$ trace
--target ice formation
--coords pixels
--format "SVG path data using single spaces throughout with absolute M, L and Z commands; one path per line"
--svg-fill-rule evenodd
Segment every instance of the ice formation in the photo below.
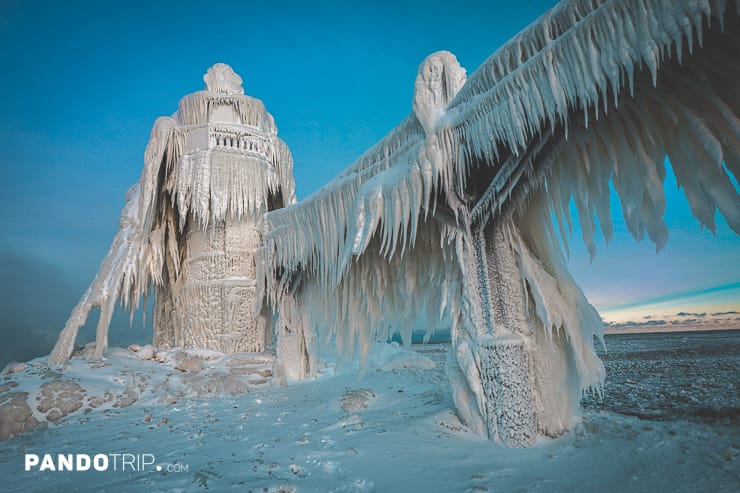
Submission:
M 417 76 L 412 113 L 330 183 L 298 204 L 266 214 L 266 232 L 257 263 L 262 290 L 280 318 L 279 329 L 299 339 L 310 375 L 320 349 L 330 345 L 342 353 L 366 354 L 373 341 L 386 339 L 397 328 L 407 340 L 413 323 L 423 310 L 451 320 L 453 345 L 447 367 L 459 416 L 474 430 L 504 444 L 528 446 L 540 436 L 556 436 L 567 430 L 584 390 L 600 391 L 605 370 L 592 345 L 603 333 L 601 319 L 567 271 L 562 246 L 566 248 L 572 219 L 567 207 L 575 202 L 585 242 L 593 256 L 597 224 L 608 241 L 612 233 L 609 205 L 610 181 L 618 195 L 630 233 L 639 240 L 646 232 L 660 250 L 669 236 L 664 221 L 664 160 L 667 155 L 696 218 L 713 231 L 715 210 L 719 210 L 734 231 L 740 232 L 740 198 L 727 173 L 740 177 L 740 2 L 630 0 L 614 1 L 577 0 L 561 2 L 493 54 L 479 69 L 468 77 L 450 52 L 435 53 L 424 61 Z
M 101 312 L 96 335 L 95 356 L 99 358 L 106 349 L 108 328 L 115 305 L 120 301 L 133 312 L 155 286 L 154 343 L 160 347 L 197 347 L 228 352 L 260 352 L 273 346 L 272 316 L 265 312 L 257 295 L 254 253 L 261 243 L 262 214 L 295 201 L 291 155 L 285 143 L 278 138 L 274 121 L 260 100 L 244 95 L 241 78 L 227 65 L 220 63 L 210 68 L 204 78 L 206 89 L 184 97 L 173 117 L 161 117 L 156 121 L 146 150 L 141 178 L 129 191 L 120 221 L 120 229 L 94 280 L 70 316 L 48 361 L 52 364 L 65 362 L 72 352 L 77 333 L 93 307 L 100 307 Z
M 93 306 L 101 306 L 96 355 L 105 349 L 109 316 L 117 299 L 135 309 L 153 282 L 157 296 L 155 344 L 198 345 L 224 350 L 264 350 L 275 326 L 276 352 L 290 378 L 303 378 L 315 374 L 319 351 L 329 345 L 342 355 L 366 357 L 370 347 L 399 329 L 405 342 L 421 312 L 450 321 L 453 346 L 446 364 L 459 417 L 472 429 L 506 445 L 528 446 L 540 436 L 557 436 L 569 428 L 583 391 L 600 391 L 605 371 L 592 346 L 603 330 L 599 316 L 567 271 L 563 250 L 571 230 L 570 202 L 575 202 L 585 242 L 593 255 L 597 224 L 608 241 L 611 234 L 610 181 L 619 196 L 629 231 L 639 240 L 646 233 L 660 250 L 669 236 L 663 220 L 666 155 L 697 219 L 712 230 L 716 210 L 740 233 L 740 198 L 727 173 L 740 174 L 740 1 L 708 0 L 567 0 L 554 7 L 493 54 L 469 78 L 450 52 L 437 52 L 421 63 L 410 115 L 332 181 L 301 202 L 283 209 L 294 199 L 290 155 L 261 103 L 242 94 L 240 79 L 225 65 L 216 65 L 206 76 L 207 90 L 185 97 L 173 118 L 161 118 L 154 126 L 140 183 L 131 188 L 119 231 L 98 275 L 73 312 L 49 360 L 54 363 L 68 358 L 77 330 Z

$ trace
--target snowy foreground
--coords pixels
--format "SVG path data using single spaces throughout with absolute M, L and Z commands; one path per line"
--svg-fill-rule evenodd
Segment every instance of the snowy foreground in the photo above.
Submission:
M 64 378 L 80 384 L 83 406 L 46 427 L 0 442 L 0 474 L 5 492 L 60 491 L 235 491 L 316 491 L 361 492 L 426 491 L 737 491 L 740 487 L 738 393 L 738 335 L 707 336 L 714 350 L 694 350 L 698 342 L 673 336 L 671 348 L 664 340 L 654 352 L 643 351 L 636 336 L 609 336 L 611 353 L 605 356 L 609 375 L 604 402 L 589 399 L 573 431 L 556 440 L 544 440 L 531 449 L 505 449 L 466 430 L 455 416 L 443 364 L 446 345 L 422 347 L 415 351 L 392 346 L 376 346 L 364 376 L 352 365 L 326 364 L 319 379 L 279 386 L 277 378 L 263 378 L 270 373 L 213 353 L 200 354 L 203 369 L 187 367 L 185 372 L 172 369 L 178 363 L 170 353 L 164 363 L 140 360 L 123 350 L 112 351 L 103 367 L 74 357 Z M 153 465 L 115 470 L 78 472 L 24 471 L 24 458 L 26 454 L 131 454 L 156 458 Z M 0 377 L 0 407 L 10 392 L 38 393 L 42 385 L 60 377 L 43 366 L 30 366 L 16 374 Z M 247 393 L 229 395 L 241 381 L 223 375 L 249 378 Z M 136 402 L 121 402 L 127 391 L 136 395 Z M 674 402 L 669 416 L 661 402 Z

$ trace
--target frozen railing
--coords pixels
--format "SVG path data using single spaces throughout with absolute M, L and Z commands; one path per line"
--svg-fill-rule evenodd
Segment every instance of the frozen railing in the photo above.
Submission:
M 237 124 L 209 123 L 209 124 L 181 127 L 180 131 L 185 134 L 186 144 L 186 153 L 209 149 L 220 148 L 231 149 L 250 154 L 256 154 L 272 164 L 270 159 L 272 155 L 271 148 L 275 143 L 271 141 L 270 136 L 256 129 Z

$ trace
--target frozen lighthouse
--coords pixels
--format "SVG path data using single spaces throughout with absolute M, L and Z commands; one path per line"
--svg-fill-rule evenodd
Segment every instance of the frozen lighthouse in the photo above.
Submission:
M 140 182 L 130 190 L 118 233 L 96 279 L 73 312 L 49 360 L 53 365 L 69 358 L 76 333 L 94 305 L 102 308 L 94 355 L 101 356 L 107 345 L 107 331 L 114 304 L 120 300 L 134 311 L 153 285 L 156 293 L 155 343 L 160 346 L 262 352 L 272 343 L 288 379 L 314 376 L 323 348 L 367 362 L 372 345 L 399 332 L 407 342 L 421 315 L 449 326 L 451 343 L 446 365 L 452 399 L 460 421 L 472 431 L 509 446 L 532 446 L 542 437 L 557 437 L 572 427 L 583 392 L 602 392 L 606 372 L 593 344 L 603 336 L 603 322 L 567 269 L 568 241 L 576 218 L 587 248 L 593 256 L 599 229 L 607 241 L 612 235 L 612 193 L 617 193 L 626 230 L 638 240 L 646 236 L 661 250 L 668 238 L 664 184 L 668 162 L 698 221 L 714 232 L 717 211 L 735 232 L 740 232 L 740 197 L 730 175 L 740 177 L 740 28 L 740 10 L 723 1 L 698 2 L 564 0 L 504 45 L 469 76 L 451 52 L 434 52 L 419 67 L 409 115 L 326 185 L 293 206 L 292 159 L 261 102 L 242 94 L 241 81 L 226 65 L 215 65 L 206 76 L 206 90 L 182 98 L 176 115 L 155 122 Z
M 243 94 L 240 77 L 226 64 L 216 64 L 205 75 L 206 90 L 189 95 L 181 100 L 176 131 L 185 137 L 177 144 L 182 146 L 182 156 L 175 165 L 182 179 L 178 197 L 183 250 L 179 274 L 156 286 L 156 303 L 154 344 L 160 347 L 197 347 L 229 352 L 260 352 L 272 346 L 271 316 L 256 314 L 257 299 L 254 254 L 261 242 L 260 228 L 262 213 L 285 205 L 285 198 L 293 200 L 292 173 L 287 174 L 287 184 L 280 181 L 279 169 L 293 167 L 286 145 L 276 137 L 277 131 L 271 115 L 266 112 L 261 102 Z
M 152 131 L 140 180 L 129 190 L 120 221 L 120 229 L 95 278 L 71 314 L 50 357 L 50 363 L 61 363 L 70 357 L 78 330 L 84 324 L 91 309 L 98 306 L 101 310 L 96 336 L 95 356 L 100 357 L 107 347 L 108 328 L 115 306 L 119 301 L 132 310 L 154 289 L 154 344 L 159 347 L 196 347 L 227 352 L 261 352 L 274 349 L 271 313 L 257 299 L 254 253 L 260 245 L 263 213 L 295 202 L 291 155 L 285 143 L 277 137 L 275 122 L 261 101 L 243 94 L 242 80 L 227 64 L 218 63 L 204 75 L 205 89 L 183 97 L 175 114 L 157 119 Z

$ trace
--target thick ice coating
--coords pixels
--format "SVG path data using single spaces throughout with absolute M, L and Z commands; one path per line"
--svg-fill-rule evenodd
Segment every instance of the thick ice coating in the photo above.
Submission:
M 451 53 L 434 53 L 422 64 L 416 81 L 412 113 L 335 179 L 293 207 L 269 213 L 259 267 L 265 293 L 292 334 L 301 334 L 310 369 L 324 340 L 344 353 L 365 355 L 370 343 L 399 329 L 407 339 L 421 311 L 437 313 L 452 325 L 453 349 L 448 367 L 458 414 L 471 428 L 509 445 L 530 445 L 540 436 L 557 436 L 569 427 L 583 390 L 600 391 L 605 369 L 593 351 L 594 337 L 602 336 L 602 321 L 567 271 L 562 250 L 570 236 L 569 202 L 575 202 L 585 243 L 594 255 L 597 221 L 607 241 L 611 237 L 610 181 L 618 194 L 629 230 L 637 240 L 647 234 L 660 250 L 667 240 L 663 183 L 667 156 L 699 222 L 713 230 L 716 209 L 740 233 L 740 198 L 727 173 L 740 177 L 740 41 L 739 2 L 626 0 L 622 1 L 563 1 L 499 49 L 467 79 Z
M 407 342 L 414 324 L 426 313 L 429 320 L 440 318 L 451 327 L 453 349 L 446 364 L 459 417 L 472 429 L 506 445 L 528 446 L 542 436 L 557 436 L 569 428 L 583 391 L 600 391 L 605 369 L 594 351 L 594 339 L 603 336 L 601 320 L 567 270 L 564 256 L 571 229 L 570 202 L 575 204 L 587 248 L 594 256 L 596 227 L 611 238 L 610 183 L 617 192 L 628 229 L 637 240 L 647 235 L 659 250 L 667 240 L 663 184 L 667 157 L 698 221 L 714 231 L 716 210 L 740 234 L 740 196 L 729 175 L 740 176 L 740 1 L 708 0 L 564 0 L 504 45 L 469 76 L 450 52 L 433 53 L 420 65 L 410 115 L 322 189 L 294 205 L 291 156 L 261 102 L 242 94 L 241 79 L 227 66 L 217 63 L 205 77 L 207 89 L 185 97 L 173 118 L 160 118 L 154 125 L 140 182 L 130 190 L 118 233 L 96 279 L 73 312 L 49 360 L 57 364 L 69 357 L 76 333 L 93 306 L 102 307 L 95 354 L 105 351 L 110 316 L 117 300 L 135 309 L 154 283 L 157 296 L 155 343 L 162 345 L 203 345 L 223 350 L 263 351 L 274 348 L 290 379 L 314 375 L 320 351 L 332 348 L 344 356 L 365 358 L 371 345 L 399 330 Z
M 158 346 L 199 347 L 227 352 L 260 352 L 273 345 L 271 317 L 260 313 L 261 301 L 257 296 L 254 254 L 261 242 L 262 214 L 295 201 L 291 153 L 279 137 L 273 120 L 261 101 L 243 94 L 242 80 L 228 65 L 220 63 L 210 68 L 204 78 L 206 89 L 184 97 L 173 117 L 161 117 L 155 122 L 144 158 L 144 167 L 139 182 L 129 190 L 121 217 L 119 231 L 93 282 L 73 311 L 49 359 L 52 364 L 63 363 L 72 352 L 76 335 L 93 307 L 100 307 L 95 354 L 99 358 L 106 349 L 108 328 L 115 305 L 120 302 L 134 311 L 155 286 L 154 341 Z

